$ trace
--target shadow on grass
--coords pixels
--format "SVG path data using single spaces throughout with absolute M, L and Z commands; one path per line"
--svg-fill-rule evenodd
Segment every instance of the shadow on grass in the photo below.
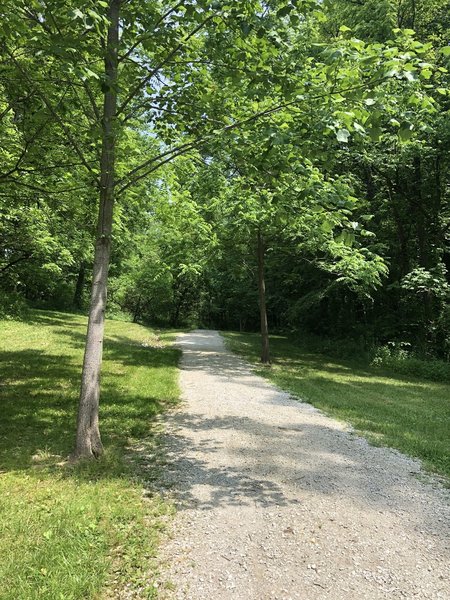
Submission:
M 74 443 L 79 386 L 86 321 L 80 317 L 63 313 L 40 312 L 34 312 L 27 324 L 35 327 L 29 330 L 45 339 L 46 331 L 55 343 L 44 349 L 27 349 L 0 351 L 0 408 L 2 416 L 0 430 L 0 471 L 24 470 L 33 473 L 61 462 L 70 454 Z M 174 379 L 173 369 L 178 365 L 179 351 L 168 347 L 155 348 L 143 346 L 131 337 L 113 334 L 105 343 L 100 411 L 100 424 L 103 442 L 110 454 L 120 455 L 130 440 L 148 435 L 152 421 L 175 398 L 170 389 Z M 111 467 L 99 465 L 97 476 L 111 476 Z M 73 474 L 82 475 L 83 469 L 72 469 Z M 14 347 L 14 336 L 11 336 L 10 348 Z M 86 469 L 88 476 L 92 476 L 92 469 Z
M 438 383 L 363 365 L 358 360 L 334 359 L 321 354 L 309 352 L 286 339 L 276 338 L 271 341 L 274 358 L 273 368 L 268 370 L 257 366 L 255 372 L 268 378 L 282 388 L 332 415 L 350 423 L 358 430 L 366 434 L 372 443 L 391 446 L 426 461 L 427 466 L 446 476 L 450 476 L 450 456 L 448 438 L 448 429 L 450 421 L 450 386 L 445 383 Z M 245 334 L 230 334 L 232 347 L 255 362 L 258 356 L 259 342 L 258 337 Z
M 374 377 L 380 380 L 384 379 L 389 384 L 394 380 L 411 386 L 415 383 L 422 388 L 428 385 L 449 385 L 445 382 L 438 382 L 403 373 L 399 373 L 392 369 L 372 366 L 367 363 L 366 359 L 358 357 L 352 358 L 337 358 L 318 351 L 312 351 L 302 344 L 283 336 L 270 336 L 272 366 L 297 370 L 301 372 L 305 368 L 310 369 L 325 370 L 331 374 L 348 374 L 373 379 Z M 259 363 L 260 353 L 260 335 L 251 333 L 226 332 L 226 336 L 233 350 L 255 363 Z
M 67 327 L 68 323 L 71 327 L 78 327 L 85 330 L 87 321 L 81 320 L 87 318 L 83 315 L 79 315 L 72 313 L 59 312 L 55 311 L 35 310 L 31 310 L 23 321 L 30 325 L 40 325 L 57 326 L 62 325 Z

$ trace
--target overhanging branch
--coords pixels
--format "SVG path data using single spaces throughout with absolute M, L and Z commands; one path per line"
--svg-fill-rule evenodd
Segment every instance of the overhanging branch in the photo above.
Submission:
M 212 19 L 214 15 L 210 15 L 196 27 L 186 36 L 183 39 L 174 49 L 151 70 L 147 76 L 143 78 L 139 84 L 133 88 L 133 89 L 125 99 L 117 112 L 117 116 L 123 113 L 125 109 L 128 105 L 139 92 L 158 72 L 183 46 L 183 45 L 197 33 Z
M 174 158 L 215 139 L 224 133 L 234 130 L 262 118 L 269 116 L 287 108 L 294 108 L 298 105 L 303 103 L 307 100 L 310 102 L 331 96 L 357 90 L 363 88 L 370 88 L 386 79 L 383 77 L 371 81 L 369 84 L 361 84 L 337 90 L 331 90 L 317 95 L 282 103 L 265 109 L 241 120 L 216 130 L 212 133 L 204 136 L 200 136 L 191 141 L 169 150 L 163 152 L 154 157 L 145 161 L 141 164 L 134 168 L 117 182 L 116 185 L 125 184 L 118 190 L 122 192 L 127 189 L 136 182 L 154 171 Z M 155 169 L 152 165 L 166 156 L 171 156 L 160 162 Z M 147 167 L 151 167 L 144 174 L 138 173 Z M 123 183 L 130 178 L 129 183 Z
M 5 46 L 6 51 L 16 67 L 28 84 L 42 100 L 49 111 L 59 124 L 69 142 L 75 151 L 83 165 L 87 170 L 95 179 L 98 183 L 98 179 L 94 171 L 86 159 L 79 145 L 58 113 L 44 93 L 34 88 L 33 82 L 28 74 L 16 59 L 11 51 Z
M 155 24 L 151 33 L 141 36 L 129 49 L 125 54 L 119 57 L 119 62 L 121 62 L 129 57 L 140 44 L 146 40 L 151 38 L 155 29 L 169 16 L 173 13 L 179 8 L 184 5 L 185 1 L 186 0 L 182 0 L 173 7 L 166 11 Z

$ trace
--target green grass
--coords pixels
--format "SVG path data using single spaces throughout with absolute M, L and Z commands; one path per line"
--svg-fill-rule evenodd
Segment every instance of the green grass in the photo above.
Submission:
M 137 597 L 154 598 L 154 560 L 159 532 L 172 508 L 155 493 L 144 499 L 142 492 L 143 480 L 155 474 L 158 465 L 146 465 L 146 471 L 128 448 L 141 439 L 145 439 L 146 451 L 157 452 L 158 437 L 154 418 L 178 399 L 177 372 L 179 352 L 163 342 L 171 336 L 165 333 L 158 339 L 152 330 L 129 323 L 108 320 L 106 327 L 100 418 L 102 436 L 106 451 L 102 460 L 74 465 L 67 464 L 66 459 L 74 443 L 76 412 L 86 319 L 80 316 L 55 312 L 33 311 L 26 322 L 0 321 L 0 400 L 1 404 L 0 455 L 0 600 L 47 600 L 96 599 L 117 597 L 114 590 L 129 586 L 142 591 Z
M 359 432 L 366 436 L 371 443 L 393 447 L 412 456 L 422 459 L 427 467 L 441 475 L 450 477 L 450 384 L 431 382 L 370 367 L 354 360 L 337 360 L 318 353 L 310 353 L 286 337 L 274 336 L 271 338 L 272 368 L 260 366 L 257 371 L 280 387 L 331 415 L 350 424 Z M 255 363 L 259 363 L 260 339 L 257 334 L 224 333 L 230 349 Z

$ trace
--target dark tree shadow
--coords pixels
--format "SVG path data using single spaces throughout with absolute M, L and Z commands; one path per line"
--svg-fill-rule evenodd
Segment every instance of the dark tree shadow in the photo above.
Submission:
M 288 405 L 292 419 L 287 425 L 279 426 L 256 416 L 226 415 L 227 409 L 221 410 L 218 398 L 218 416 L 212 417 L 193 413 L 194 409 L 178 411 L 169 418 L 169 432 L 165 438 L 169 461 L 163 476 L 163 484 L 174 489 L 181 509 L 211 510 L 230 505 L 285 506 L 302 503 L 305 496 L 313 492 L 319 496 L 339 499 L 348 498 L 350 505 L 368 508 L 375 513 L 409 514 L 408 528 L 427 530 L 444 539 L 445 533 L 441 527 L 437 528 L 435 516 L 427 508 L 432 488 L 421 484 L 411 474 L 423 476 L 418 463 L 390 449 L 371 446 L 362 437 L 334 426 L 333 422 L 326 418 L 320 423 L 310 423 L 302 417 L 305 412 L 318 412 L 314 408 L 291 399 L 274 388 L 269 393 L 267 383 L 261 380 L 259 384 L 266 392 L 260 397 L 261 411 L 267 411 L 267 403 L 276 411 Z M 212 350 L 210 336 L 196 333 L 200 344 L 181 342 L 185 353 L 183 368 L 187 371 L 202 371 L 206 376 L 213 374 L 219 390 L 221 385 L 239 380 L 239 385 L 248 385 L 255 389 L 255 375 L 246 363 L 220 349 Z M 219 430 L 229 430 L 234 442 L 224 448 L 219 440 L 227 438 L 219 434 Z M 224 407 L 227 400 L 224 392 Z
M 60 336 L 62 341 L 61 348 L 68 350 L 63 354 L 57 355 L 51 350 L 25 350 L 0 352 L 0 471 L 27 470 L 34 472 L 37 468 L 54 466 L 64 461 L 73 449 L 85 329 L 86 325 L 79 318 L 61 313 L 33 312 L 31 322 L 44 328 L 52 326 L 52 335 Z M 155 417 L 172 402 L 172 398 L 156 397 L 146 389 L 138 390 L 127 384 L 131 368 L 144 367 L 150 371 L 177 367 L 180 351 L 167 347 L 155 348 L 141 345 L 124 336 L 107 336 L 105 343 L 100 416 L 102 437 L 105 447 L 111 451 L 122 450 L 133 439 L 148 435 Z M 102 476 L 102 468 L 97 472 Z M 104 475 L 109 476 L 106 468 Z
M 407 525 L 413 530 L 420 529 L 446 540 L 447 534 L 442 526 L 437 527 L 435 515 L 429 508 L 431 488 L 412 479 L 411 474 L 421 474 L 417 463 L 405 462 L 402 456 L 389 449 L 370 446 L 360 437 L 328 427 L 294 422 L 288 428 L 267 425 L 247 417 L 227 417 L 203 418 L 178 411 L 170 419 L 172 433 L 164 435 L 164 442 L 168 460 L 162 475 L 161 486 L 174 490 L 179 510 L 212 510 L 224 506 L 278 507 L 302 504 L 306 495 L 312 493 L 337 499 L 347 498 L 351 507 L 356 505 L 380 514 L 389 513 L 410 515 Z M 231 457 L 230 464 L 212 467 L 207 455 L 222 453 L 223 449 L 216 434 L 219 429 L 231 430 L 245 441 L 242 446 L 225 452 Z M 270 459 L 262 449 L 270 444 Z M 412 481 L 415 487 L 412 495 L 408 491 Z M 193 437 L 201 440 L 193 446 Z M 386 453 L 390 454 L 387 469 Z M 202 495 L 198 493 L 199 488 L 203 488 Z M 235 457 L 242 463 L 238 466 Z

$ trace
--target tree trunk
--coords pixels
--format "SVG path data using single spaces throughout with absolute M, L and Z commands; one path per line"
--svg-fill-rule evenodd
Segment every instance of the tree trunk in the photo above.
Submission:
M 83 291 L 85 279 L 86 269 L 86 265 L 85 261 L 81 261 L 77 279 L 74 295 L 73 303 L 76 309 L 81 309 L 83 305 Z
M 133 323 L 137 323 L 140 315 L 141 305 L 141 296 L 139 296 L 135 307 L 133 313 Z
M 75 449 L 72 455 L 74 459 L 98 457 L 103 451 L 99 428 L 100 371 L 101 369 L 108 272 L 110 259 L 112 222 L 113 218 L 115 150 L 116 141 L 115 122 L 117 107 L 117 79 L 119 32 L 119 15 L 121 0 L 110 0 L 108 11 L 109 24 L 105 56 L 105 84 L 102 131 L 102 149 L 100 163 L 100 181 L 99 212 L 89 317 L 82 374 Z
M 258 247 L 257 251 L 258 257 L 258 279 L 259 299 L 260 313 L 262 350 L 261 355 L 261 362 L 264 364 L 270 364 L 269 339 L 265 292 L 264 263 L 265 246 L 263 237 L 260 231 L 258 231 Z
M 429 269 L 429 255 L 427 243 L 428 239 L 428 234 L 426 225 L 427 217 L 423 195 L 422 174 L 422 167 L 420 155 L 416 155 L 413 160 L 414 175 L 412 184 L 411 195 L 414 200 L 414 206 L 416 214 L 417 235 L 418 249 L 418 258 L 420 266 Z
M 408 248 L 408 236 L 405 227 L 405 219 L 400 210 L 402 199 L 397 183 L 396 185 L 387 177 L 387 183 L 389 195 L 389 205 L 391 209 L 396 227 L 399 246 L 399 258 L 398 262 L 399 268 L 399 279 L 405 276 L 410 270 L 410 264 Z
M 187 292 L 186 288 L 182 288 L 182 284 L 177 283 L 174 289 L 174 296 L 175 300 L 174 307 L 172 311 L 170 319 L 170 323 L 172 327 L 178 327 L 180 314 Z

